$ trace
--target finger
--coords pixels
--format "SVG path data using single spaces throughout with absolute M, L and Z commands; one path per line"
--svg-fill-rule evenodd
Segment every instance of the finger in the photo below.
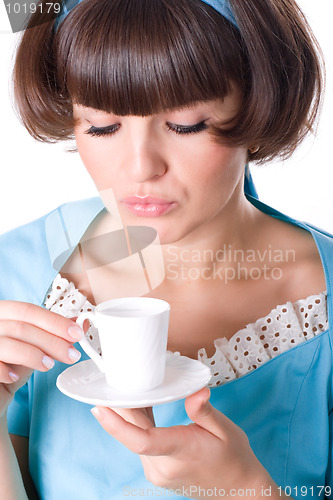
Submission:
M 0 343 L 1 359 L 2 362 L 8 364 L 25 366 L 32 369 L 36 369 L 40 371 L 46 371 L 54 366 L 54 360 L 49 357 L 36 347 L 11 338 L 2 338 Z
M 81 339 L 83 335 L 83 332 L 79 326 L 73 321 L 60 315 L 36 305 L 27 303 L 12 301 L 0 301 L 0 319 L 24 322 L 28 323 L 70 341 L 77 341 Z
M 84 319 L 83 325 L 83 329 L 84 333 L 86 333 L 90 326 L 90 323 L 88 319 L 86 319 L 85 321 Z M 70 318 L 71 320 L 72 321 L 76 323 L 77 324 L 76 322 L 78 318 L 78 316 Z
M 54 366 L 54 359 L 68 364 L 72 364 L 80 359 L 81 353 L 65 341 L 28 325 L 25 325 L 25 329 L 32 329 L 38 331 L 26 336 L 30 339 L 37 336 L 38 338 L 30 342 L 25 339 L 23 340 L 10 337 L 0 336 L 0 357 L 2 362 L 25 366 L 36 370 L 44 371 Z
M 45 331 L 30 324 L 18 321 L 5 320 L 0 322 L 0 342 L 3 337 L 9 337 L 37 347 L 49 356 L 65 363 L 69 363 L 77 361 L 82 355 L 72 346 L 73 340 L 70 343 L 62 338 Z M 0 357 L 2 360 L 1 352 L 0 350 Z
M 235 424 L 227 417 L 217 410 L 209 403 L 210 390 L 206 387 L 196 393 L 186 398 L 185 403 L 185 407 L 187 414 L 192 421 L 202 428 L 221 439 L 225 439 L 228 434 L 235 428 Z
M 19 380 L 19 375 L 14 370 L 9 367 L 4 363 L 0 362 L 0 383 L 10 384 Z
M 185 426 L 179 426 L 167 428 L 160 428 L 152 427 L 147 429 L 143 429 L 125 420 L 111 409 L 103 407 L 94 407 L 91 411 L 100 424 L 106 431 L 130 450 L 135 453 L 140 455 L 159 456 L 165 456 L 175 454 L 183 450 L 184 444 L 184 433 L 188 427 Z
M 48 341 L 57 345 L 63 344 L 70 345 L 74 341 L 67 341 L 62 338 L 52 334 L 49 332 L 42 329 L 31 324 L 20 321 L 8 320 L 2 320 L 0 323 L 0 341 L 2 337 L 8 337 L 35 345 L 41 347 Z
M 153 408 L 151 407 L 146 407 L 145 409 L 148 417 L 152 423 L 155 428 L 155 421 L 153 412 Z
M 154 427 L 155 424 L 154 419 L 152 412 L 152 408 L 123 409 L 117 408 L 118 409 L 111 409 L 125 420 L 143 429 L 148 429 Z

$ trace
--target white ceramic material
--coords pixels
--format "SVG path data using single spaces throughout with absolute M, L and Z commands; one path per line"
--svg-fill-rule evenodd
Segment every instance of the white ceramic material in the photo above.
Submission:
M 105 375 L 107 383 L 113 388 L 122 392 L 136 392 L 149 391 L 162 384 L 164 378 L 170 305 L 165 301 L 153 298 L 141 297 L 131 297 L 110 300 L 99 304 L 94 311 L 81 314 L 76 321 L 82 327 L 85 319 L 89 319 L 97 328 L 101 344 L 102 356 L 98 354 L 85 337 L 79 342 L 83 349 Z
M 158 387 L 150 391 L 133 393 L 116 391 L 106 383 L 105 377 L 91 360 L 80 362 L 68 368 L 57 377 L 57 386 L 60 391 L 71 398 L 88 404 L 118 408 L 136 408 L 153 406 L 178 400 L 184 398 L 206 386 L 211 378 L 210 369 L 201 362 L 167 351 L 165 377 L 163 383 Z

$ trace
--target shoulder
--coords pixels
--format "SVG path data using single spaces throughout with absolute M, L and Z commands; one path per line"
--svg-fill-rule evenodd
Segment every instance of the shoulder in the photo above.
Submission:
M 266 222 L 267 226 L 266 233 L 269 239 L 271 248 L 281 255 L 281 261 L 279 264 L 283 272 L 288 290 L 288 299 L 294 302 L 301 298 L 320 293 L 326 290 L 326 274 L 328 270 L 324 265 L 323 258 L 329 248 L 333 248 L 333 237 L 328 240 L 329 245 L 325 247 L 324 253 L 317 243 L 321 242 L 320 234 L 315 231 L 311 231 L 305 224 L 299 225 L 291 224 L 285 221 L 268 217 Z M 331 266 L 330 272 L 333 272 L 333 266 Z
M 76 245 L 85 230 L 93 219 L 104 207 L 99 197 L 90 199 L 67 203 L 34 221 L 14 229 L 0 236 L 0 300 L 14 300 L 27 301 L 40 304 L 56 271 L 53 267 L 53 254 L 59 249 L 61 245 L 72 246 Z
M 298 277 L 303 283 L 305 289 L 308 285 L 309 294 L 323 291 L 331 283 L 333 283 L 333 235 L 326 231 L 306 222 L 299 221 L 282 213 L 251 196 L 248 196 L 250 203 L 261 212 L 261 233 L 266 245 L 283 251 L 284 255 L 288 255 L 288 260 L 286 268 L 290 271 L 293 282 Z

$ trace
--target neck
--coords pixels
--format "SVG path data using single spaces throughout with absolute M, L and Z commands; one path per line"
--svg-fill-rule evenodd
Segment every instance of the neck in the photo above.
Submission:
M 208 274 L 216 271 L 216 266 L 232 268 L 237 265 L 237 253 L 241 254 L 251 246 L 257 226 L 260 213 L 246 198 L 243 192 L 243 186 L 238 185 L 237 189 L 240 193 L 235 193 L 220 213 L 203 227 L 198 228 L 185 238 L 174 243 L 163 245 L 163 250 L 167 279 L 170 275 L 179 276 L 184 270 L 190 277 L 189 272 L 207 281 Z

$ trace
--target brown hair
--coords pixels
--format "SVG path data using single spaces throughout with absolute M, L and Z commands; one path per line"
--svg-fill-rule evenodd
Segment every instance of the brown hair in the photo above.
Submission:
M 24 124 L 32 136 L 38 140 L 52 142 L 72 138 L 75 125 L 72 112 L 73 102 L 120 115 L 150 115 L 166 109 L 178 108 L 195 102 L 226 97 L 234 84 L 241 90 L 242 102 L 239 112 L 229 123 L 214 127 L 213 134 L 218 142 L 232 146 L 260 146 L 260 150 L 250 156 L 250 160 L 263 161 L 279 156 L 289 156 L 313 126 L 321 100 L 322 82 L 319 50 L 303 15 L 293 0 L 230 0 L 240 30 L 238 30 L 210 6 L 200 0 L 84 0 L 74 8 L 56 30 L 52 21 L 26 30 L 19 45 L 14 70 L 14 90 L 18 110 Z

